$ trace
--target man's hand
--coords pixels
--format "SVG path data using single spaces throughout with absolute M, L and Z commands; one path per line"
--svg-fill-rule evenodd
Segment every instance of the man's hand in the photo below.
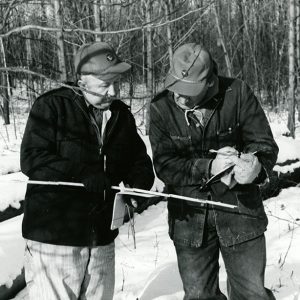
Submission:
M 215 151 L 213 151 L 217 153 L 216 158 L 212 161 L 211 168 L 211 175 L 215 175 L 218 174 L 218 173 L 231 165 L 233 165 L 232 159 L 233 155 L 235 157 L 237 157 L 238 153 L 238 151 L 232 147 L 227 146 Z
M 124 199 L 123 197 L 125 203 L 130 207 L 134 209 L 136 209 L 138 206 L 138 202 L 130 195 L 124 195 Z
M 252 183 L 259 174 L 262 168 L 261 163 L 260 163 L 255 155 L 251 153 L 245 153 L 247 154 L 243 154 L 238 158 L 239 157 L 232 158 L 232 162 L 233 161 L 235 165 L 233 169 L 234 177 L 236 181 L 240 184 L 247 184 Z
M 144 211 L 147 207 L 148 202 L 146 198 L 135 196 L 129 195 L 125 195 L 124 193 L 123 197 L 123 201 L 127 204 L 128 209 L 126 209 L 124 218 L 124 222 L 128 222 L 134 215 L 134 213 L 138 213 L 139 214 Z
M 107 189 L 111 186 L 109 178 L 104 173 L 101 169 L 100 167 L 86 167 L 81 170 L 80 175 L 79 177 L 83 184 L 85 188 L 88 192 L 97 193 L 103 193 L 104 189 Z

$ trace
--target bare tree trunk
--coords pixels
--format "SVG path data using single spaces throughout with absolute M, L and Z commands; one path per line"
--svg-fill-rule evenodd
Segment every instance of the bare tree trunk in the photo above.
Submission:
M 29 107 L 31 107 L 34 101 L 35 97 L 33 97 L 34 87 L 33 80 L 31 75 L 28 75 L 27 80 L 27 86 L 26 86 L 28 101 Z M 32 53 L 30 37 L 30 31 L 28 31 L 26 35 L 26 54 L 27 64 L 28 70 L 31 70 L 32 62 Z
M 214 2 L 213 4 L 213 9 L 214 11 L 216 24 L 219 36 L 220 42 L 221 43 L 224 54 L 224 56 L 227 68 L 227 74 L 230 78 L 232 75 L 232 68 L 228 53 L 226 48 L 224 39 L 220 25 L 219 16 L 217 10 L 216 4 Z
M 244 79 L 245 79 L 245 67 L 244 63 L 245 59 L 245 49 L 244 44 L 245 46 L 244 35 L 244 7 L 246 10 L 246 6 L 239 0 L 237 0 L 237 4 L 239 8 L 239 20 L 238 24 L 239 28 L 239 37 L 241 41 L 241 47 L 240 45 L 241 50 L 238 57 L 239 57 L 239 61 L 241 72 L 241 78 Z
M 95 24 L 95 30 L 100 32 L 102 31 L 101 20 L 101 16 L 100 3 L 99 5 L 98 0 L 94 0 L 93 5 L 94 18 Z M 102 36 L 100 35 L 95 35 L 95 41 L 102 41 Z
M 61 73 L 60 75 L 60 79 L 61 81 L 65 81 L 67 80 L 67 76 L 66 63 L 65 57 L 64 40 L 63 32 L 62 30 L 58 32 L 57 33 L 57 44 L 58 50 L 57 48 L 58 54 L 59 69 Z M 61 4 L 60 0 L 54 0 L 55 20 L 57 28 L 63 28 L 63 20 Z
M 249 48 L 248 50 L 249 54 L 251 57 L 253 62 L 253 66 L 255 74 L 255 82 L 254 86 L 259 90 L 260 90 L 260 81 L 258 78 L 258 72 L 259 72 L 257 64 L 257 59 L 255 54 L 255 50 L 257 46 L 257 35 L 255 34 L 253 38 L 254 39 L 251 39 L 250 34 L 247 17 L 245 20 L 244 18 L 244 32 L 247 38 L 247 44 Z M 248 2 L 245 0 L 241 0 L 243 1 L 243 5 L 246 5 Z M 256 3 L 255 9 L 256 9 L 259 2 Z M 257 24 L 259 24 L 259 21 L 257 16 Z M 257 30 L 258 32 L 258 27 Z
M 297 99 L 298 117 L 298 121 L 300 121 L 300 0 L 297 0 L 296 5 L 296 45 L 297 63 L 297 78 L 296 83 L 297 81 Z
M 172 40 L 171 25 L 169 22 L 167 25 L 166 31 L 167 29 L 167 42 L 169 57 L 169 61 L 171 67 L 173 55 Z M 169 21 L 170 19 L 169 14 L 170 16 L 171 5 L 170 0 L 165 0 L 164 3 L 165 9 L 165 13 L 166 21 Z
M 294 138 L 295 136 L 295 27 L 294 23 L 295 19 L 295 1 L 293 0 L 289 0 L 289 55 L 289 93 L 288 91 L 289 99 L 289 107 L 288 124 L 288 128 L 290 131 L 291 136 Z
M 9 110 L 10 104 L 9 106 L 10 94 L 10 88 L 9 77 L 8 73 L 5 72 L 1 73 L 1 80 L 2 84 L 0 84 L 4 87 L 1 87 L 3 100 L 2 113 L 3 113 L 4 123 L 6 125 L 10 124 L 10 119 Z M 3 42 L 3 38 L 0 38 L 0 54 L 1 52 L 0 59 L 2 56 L 2 60 L 0 63 L 5 67 L 7 67 L 6 62 L 6 56 L 4 47 Z
M 149 121 L 150 115 L 149 117 L 150 112 L 149 110 L 150 102 L 153 97 L 153 70 L 152 49 L 152 30 L 150 25 L 149 24 L 151 21 L 151 0 L 146 0 L 145 5 L 146 3 L 146 23 L 148 24 L 146 30 L 146 37 L 147 57 L 147 96 L 149 97 L 147 105 L 146 120 L 146 132 L 148 135 L 149 129 Z

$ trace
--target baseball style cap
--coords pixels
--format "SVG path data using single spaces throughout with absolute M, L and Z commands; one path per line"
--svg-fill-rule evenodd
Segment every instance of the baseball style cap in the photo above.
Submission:
M 95 42 L 97 43 L 84 44 L 79 48 L 75 56 L 74 62 L 76 74 L 86 74 L 96 75 L 100 79 L 104 81 L 109 81 L 113 79 L 123 73 L 129 70 L 132 67 L 127 63 L 122 61 L 117 55 L 112 47 L 108 43 L 102 42 Z
M 188 43 L 178 48 L 174 53 L 170 69 L 166 77 L 165 82 L 165 88 L 171 91 L 182 95 L 191 96 L 195 96 L 199 95 L 207 81 L 204 79 L 208 79 L 215 74 L 213 72 L 214 66 L 213 59 L 208 51 L 203 47 L 195 43 Z

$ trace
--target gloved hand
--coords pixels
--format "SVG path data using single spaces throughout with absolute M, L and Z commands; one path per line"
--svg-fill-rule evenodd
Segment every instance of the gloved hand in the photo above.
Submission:
M 143 197 L 139 196 L 129 195 L 124 195 L 124 202 L 136 212 L 139 213 L 145 209 L 147 207 L 148 203 L 148 198 Z
M 128 195 L 123 194 L 123 201 L 128 205 L 128 209 L 125 211 L 124 222 L 128 222 L 131 218 L 133 218 L 134 213 L 140 213 L 144 211 L 147 206 L 148 202 L 146 198 L 136 196 Z
M 243 154 L 243 152 L 240 157 L 236 157 L 232 158 L 232 162 L 233 161 L 235 165 L 233 169 L 234 175 L 235 180 L 240 184 L 247 184 L 252 183 L 259 174 L 262 168 L 261 163 L 260 163 L 255 155 L 251 153 L 247 153 Z
M 109 178 L 107 176 L 100 167 L 84 167 L 81 171 L 79 177 L 80 179 L 87 191 L 94 193 L 103 193 L 104 189 L 108 189 L 111 186 Z
M 138 207 L 138 202 L 132 197 L 134 196 L 128 195 L 124 195 L 124 199 L 123 197 L 125 203 L 130 207 L 134 209 Z
M 232 147 L 227 146 L 213 152 L 216 152 L 217 154 L 214 160 L 212 161 L 211 168 L 210 173 L 211 171 L 211 175 L 215 175 L 218 174 L 218 173 L 231 165 L 233 165 L 232 159 L 230 158 L 234 157 L 232 156 L 237 157 L 238 153 L 238 151 Z

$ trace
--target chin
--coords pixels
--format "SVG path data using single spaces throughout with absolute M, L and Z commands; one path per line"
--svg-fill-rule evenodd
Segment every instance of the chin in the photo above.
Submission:
M 106 109 L 110 106 L 112 101 L 108 102 L 99 104 L 96 105 L 97 108 L 102 109 Z

